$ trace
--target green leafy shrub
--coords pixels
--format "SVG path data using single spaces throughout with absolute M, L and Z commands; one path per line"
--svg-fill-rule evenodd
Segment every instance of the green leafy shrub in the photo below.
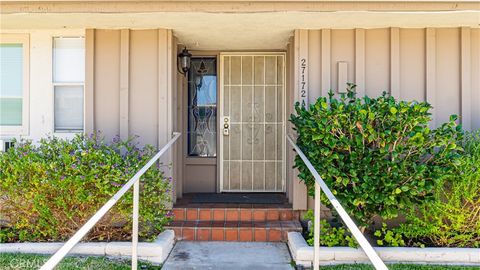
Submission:
M 349 246 L 354 248 L 358 247 L 358 244 L 352 235 L 343 227 L 332 227 L 332 225 L 322 218 L 320 221 L 320 245 L 323 246 L 333 247 L 334 246 Z M 314 224 L 314 216 L 312 210 L 308 210 L 302 219 L 309 220 L 311 223 L 310 229 L 306 238 L 308 245 L 313 246 L 314 242 L 314 234 L 313 230 Z
M 37 146 L 29 141 L 22 140 L 16 143 L 16 147 L 0 155 L 0 194 L 2 218 L 7 220 L 8 226 L 1 229 L 0 242 L 31 241 L 59 241 L 66 240 L 76 231 L 156 153 L 155 149 L 149 145 L 140 150 L 131 140 L 121 142 L 117 137 L 109 145 L 96 135 L 89 136 L 77 135 L 73 140 L 67 140 L 51 137 L 41 140 Z M 159 164 L 149 169 L 141 179 L 140 202 L 140 236 L 147 239 L 156 236 L 164 224 L 170 220 L 171 215 L 167 208 L 170 203 L 171 178 L 166 180 Z M 83 240 L 125 240 L 130 238 L 131 230 L 132 192 L 127 192 L 124 196 L 92 230 Z
M 374 235 L 378 238 L 376 243 L 380 246 L 385 246 L 398 247 L 405 246 L 405 241 L 404 241 L 402 233 L 399 232 L 395 230 L 388 229 L 386 224 L 382 222 L 382 228 L 379 230 L 375 230 Z
M 435 130 L 429 129 L 428 124 L 430 120 L 430 105 L 426 103 L 398 101 L 385 94 L 377 98 L 355 98 L 354 85 L 350 85 L 347 96 L 342 94 L 340 98 L 334 98 L 332 92 L 328 97 L 321 97 L 307 108 L 296 103 L 296 114 L 291 115 L 290 121 L 294 124 L 298 136 L 297 143 L 350 215 L 355 217 L 363 227 L 370 224 L 373 216 L 378 215 L 384 219 L 396 218 L 399 212 L 420 203 L 432 201 L 434 187 L 444 173 L 448 170 L 448 166 L 462 148 L 456 143 L 462 135 L 460 126 L 455 123 L 456 117 L 452 116 L 450 121 Z M 299 176 L 307 185 L 310 195 L 313 195 L 315 180 L 301 159 L 297 155 L 294 166 L 299 169 Z M 328 204 L 324 197 L 323 202 Z
M 456 160 L 452 164 L 451 169 L 446 174 L 443 181 L 439 182 L 435 187 L 434 200 L 421 204 L 418 208 L 410 209 L 407 213 L 407 221 L 395 230 L 397 232 L 403 234 L 405 238 L 411 239 L 409 245 L 425 246 L 466 247 L 473 247 L 480 248 L 480 132 L 466 137 L 464 146 L 465 152 Z

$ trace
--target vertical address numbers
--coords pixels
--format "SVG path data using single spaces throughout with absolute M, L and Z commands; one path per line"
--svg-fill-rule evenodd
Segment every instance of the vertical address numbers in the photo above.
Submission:
M 307 62 L 306 58 L 301 58 L 300 61 L 300 88 L 299 86 L 300 94 L 300 102 L 303 106 L 307 106 L 308 102 L 308 78 L 307 80 L 308 72 L 307 74 L 308 70 Z

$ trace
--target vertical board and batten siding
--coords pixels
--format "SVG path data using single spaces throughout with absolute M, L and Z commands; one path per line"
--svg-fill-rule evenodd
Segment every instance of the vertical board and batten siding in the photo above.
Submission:
M 93 52 L 88 51 L 88 46 L 85 54 L 94 53 L 93 67 L 85 67 L 87 71 L 92 68 L 93 74 L 93 84 L 91 85 L 86 81 L 86 85 L 93 87 L 93 119 L 93 125 L 89 125 L 90 130 L 86 129 L 87 134 L 91 133 L 94 131 L 99 131 L 109 140 L 120 134 L 120 67 L 120 31 L 100 30 L 95 30 L 94 37 L 89 34 L 87 29 L 86 39 L 86 43 L 89 44 L 89 38 L 94 38 Z M 88 113 L 91 104 L 86 103 L 86 112 Z M 86 89 L 87 93 L 91 89 Z
M 160 122 L 159 116 L 159 111 L 167 107 L 164 100 L 159 100 L 161 90 L 166 92 L 167 88 L 160 89 L 159 69 L 161 64 L 158 60 L 162 61 L 164 59 L 159 59 L 160 49 L 158 42 L 158 32 L 150 30 L 141 30 L 137 31 L 130 31 L 130 59 L 129 68 L 130 72 L 129 97 L 129 136 L 137 135 L 143 142 L 156 145 L 159 140 L 161 130 L 156 129 L 161 124 L 164 128 L 163 132 L 167 132 L 167 126 L 164 119 Z
M 428 28 L 418 29 L 396 28 L 364 29 L 341 29 L 297 30 L 291 43 L 298 44 L 295 59 L 306 58 L 308 63 L 308 101 L 313 102 L 321 95 L 326 95 L 330 89 L 337 91 L 345 89 L 345 85 L 338 85 L 338 63 L 347 63 L 347 72 L 346 77 L 348 82 L 356 83 L 358 93 L 374 97 L 380 95 L 385 91 L 402 100 L 429 101 L 434 107 L 433 126 L 437 126 L 448 120 L 451 114 L 458 114 L 466 130 L 480 129 L 480 105 L 479 82 L 480 78 L 479 61 L 479 28 L 462 27 L 460 28 Z M 295 81 L 299 82 L 300 78 L 296 76 Z M 295 69 L 299 69 L 297 61 Z
M 298 55 L 300 51 L 300 42 L 299 38 L 300 30 L 295 30 L 295 34 L 287 46 L 286 77 L 287 88 L 286 91 L 286 114 L 287 120 L 292 113 L 294 113 L 294 103 L 300 101 L 300 83 L 299 79 L 301 71 L 298 67 L 301 65 Z M 294 210 L 303 210 L 307 209 L 307 191 L 306 186 L 302 183 L 298 177 L 298 169 L 291 169 L 294 165 L 295 153 L 292 148 L 287 143 L 286 148 L 286 164 L 287 172 L 286 177 L 287 195 Z M 287 121 L 286 125 L 286 135 L 294 136 L 293 127 L 291 122 Z M 308 41 L 304 31 L 302 38 L 303 42 Z M 309 77 L 309 70 L 305 70 L 303 73 Z M 301 53 L 309 53 L 305 50 L 309 47 L 304 46 L 304 51 Z
M 471 98 L 472 106 L 471 110 L 472 120 L 472 130 L 480 129 L 480 119 L 479 121 L 480 113 L 480 30 L 476 29 L 475 31 L 472 31 L 470 36 L 471 40 L 471 70 L 470 74 L 471 78 Z
M 302 99 L 300 90 L 302 79 L 307 81 L 307 101 L 312 104 L 320 96 L 326 96 L 331 89 L 338 93 L 339 88 L 343 92 L 347 85 L 338 85 L 339 78 L 346 77 L 346 81 L 357 84 L 357 92 L 359 96 L 367 95 L 373 97 L 380 95 L 385 91 L 402 100 L 427 101 L 434 106 L 431 126 L 436 127 L 448 120 L 451 114 L 459 114 L 461 123 L 466 130 L 480 130 L 480 29 L 476 28 L 462 27 L 460 28 L 420 28 L 340 29 L 296 30 L 287 48 L 292 66 L 287 69 L 288 77 L 293 81 L 289 85 L 293 92 L 288 95 L 289 100 L 288 113 L 293 112 L 293 103 Z M 289 170 L 288 177 L 289 197 L 293 199 L 294 209 L 305 209 L 307 204 L 306 191 L 293 170 Z M 301 77 L 301 59 L 307 59 L 307 77 Z M 288 149 L 287 167 L 291 167 L 295 153 Z M 339 65 L 344 66 L 346 62 L 346 74 L 339 74 Z
M 86 29 L 86 80 L 85 84 L 86 108 L 86 133 L 100 131 L 106 140 L 111 140 L 116 136 L 126 139 L 133 136 L 138 136 L 137 141 L 142 145 L 149 144 L 159 148 L 167 143 L 177 127 L 175 106 L 176 102 L 176 45 L 171 30 L 162 29 L 134 30 L 124 29 L 118 30 Z M 174 149 L 161 159 L 162 164 L 171 164 L 176 157 Z M 166 175 L 176 179 L 176 170 L 166 171 Z

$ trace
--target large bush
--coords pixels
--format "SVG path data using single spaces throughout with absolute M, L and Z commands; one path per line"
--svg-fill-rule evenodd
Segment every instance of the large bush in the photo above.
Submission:
M 154 155 L 155 149 L 149 145 L 140 150 L 131 140 L 119 141 L 117 137 L 109 145 L 97 136 L 87 136 L 79 135 L 70 141 L 52 137 L 42 139 L 37 145 L 27 141 L 20 141 L 6 153 L 0 154 L 0 218 L 5 219 L 7 224 L 0 232 L 0 242 L 29 241 L 59 241 L 67 239 L 76 231 L 137 171 Z M 170 180 L 165 178 L 159 166 L 152 166 L 141 179 L 140 204 L 140 237 L 149 238 L 158 233 L 170 218 L 167 208 L 169 204 Z M 131 226 L 132 192 L 127 192 L 117 204 L 94 228 L 84 240 L 124 240 L 130 238 Z
M 346 94 L 336 99 L 331 92 L 329 97 L 322 97 L 308 107 L 304 107 L 296 103 L 296 113 L 290 117 L 298 136 L 297 142 L 319 173 L 350 215 L 355 217 L 363 226 L 370 224 L 373 216 L 378 215 L 385 219 L 397 217 L 402 209 L 410 208 L 419 203 L 433 200 L 434 187 L 448 169 L 448 166 L 461 148 L 456 142 L 461 136 L 461 127 L 456 125 L 455 117 L 434 131 L 427 126 L 430 119 L 430 105 L 426 103 L 398 101 L 385 94 L 377 98 L 356 98 L 352 84 Z M 295 165 L 299 171 L 299 177 L 306 183 L 311 195 L 313 194 L 314 179 L 301 159 L 297 155 Z
M 411 239 L 406 243 L 409 245 L 425 245 L 463 247 L 480 247 L 480 133 L 467 135 L 464 145 L 465 153 L 460 156 L 452 165 L 451 170 L 447 172 L 446 177 L 436 185 L 435 190 L 434 200 L 430 202 L 421 204 L 416 209 L 409 209 L 406 216 L 406 222 L 394 231 L 403 235 L 407 239 Z

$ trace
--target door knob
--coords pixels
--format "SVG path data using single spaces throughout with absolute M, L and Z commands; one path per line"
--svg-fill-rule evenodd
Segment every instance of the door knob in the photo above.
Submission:
M 226 117 L 223 117 L 223 135 L 225 136 L 229 136 L 230 119 L 227 115 Z

